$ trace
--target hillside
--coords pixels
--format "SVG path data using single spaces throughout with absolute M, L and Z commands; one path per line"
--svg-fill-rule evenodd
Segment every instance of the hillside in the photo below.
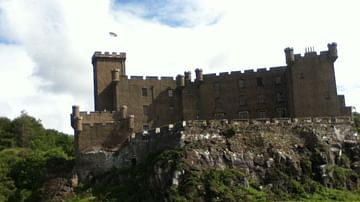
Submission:
M 138 134 L 117 151 L 90 151 L 87 157 L 106 155 L 109 160 L 116 160 L 118 168 L 109 169 L 87 177 L 78 184 L 76 172 L 83 172 L 104 166 L 107 161 L 96 162 L 99 167 L 84 167 L 80 163 L 75 167 L 73 156 L 73 138 L 53 130 L 44 129 L 39 120 L 24 113 L 13 120 L 0 118 L 0 201 L 114 201 L 288 201 L 360 201 L 360 144 L 356 134 L 356 129 L 347 124 L 338 123 L 335 125 L 318 122 L 308 123 L 304 122 L 298 123 L 284 121 L 275 123 L 263 122 L 233 122 L 219 121 L 203 122 L 199 121 L 187 122 L 186 126 L 163 130 L 158 134 Z M 126 152 L 137 145 L 138 152 L 150 147 L 154 151 L 142 156 L 136 156 L 136 161 L 126 161 Z M 153 148 L 162 148 L 155 140 L 172 140 L 164 144 L 180 143 L 175 147 L 157 150 Z M 357 125 L 360 119 L 357 115 L 354 120 Z
M 92 193 L 80 194 L 79 198 L 106 201 L 259 201 L 290 200 L 360 201 L 359 185 L 360 163 L 360 147 L 356 131 L 347 122 L 334 124 L 320 122 L 290 122 L 286 121 L 273 123 L 267 122 L 241 122 L 211 121 L 206 122 L 196 121 L 189 123 L 184 127 L 175 127 L 167 133 L 163 132 L 156 134 L 138 134 L 117 152 L 107 151 L 93 151 L 83 155 L 82 164 L 78 165 L 83 175 L 90 172 L 101 173 L 99 169 L 106 169 L 110 162 L 120 168 L 110 170 L 104 174 L 92 175 L 86 179 L 90 183 L 83 186 L 80 190 L 92 190 Z M 136 157 L 136 162 L 127 160 L 135 154 L 129 151 L 135 151 Z M 169 146 L 174 148 L 164 151 L 158 149 Z M 167 141 L 161 145 L 158 140 Z M 97 165 L 92 167 L 90 161 Z M 144 153 L 150 154 L 141 156 Z
M 34 118 L 23 112 L 20 116 L 12 120 L 4 117 L 0 117 L 0 202 L 11 201 L 11 202 L 32 201 L 44 201 L 52 199 L 63 198 L 66 196 L 70 197 L 74 194 L 68 191 L 57 190 L 58 196 L 52 195 L 52 182 L 56 183 L 56 189 L 61 185 L 61 187 L 72 189 L 67 179 L 71 176 L 74 163 L 73 156 L 73 137 L 51 129 L 46 129 L 42 126 L 41 121 Z

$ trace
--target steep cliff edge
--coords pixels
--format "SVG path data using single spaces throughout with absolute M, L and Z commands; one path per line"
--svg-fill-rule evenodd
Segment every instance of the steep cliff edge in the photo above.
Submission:
M 272 121 L 266 120 L 249 122 L 245 121 L 191 121 L 133 136 L 119 151 L 94 151 L 82 155 L 77 167 L 80 178 L 93 182 L 95 193 L 100 199 L 108 197 L 128 201 L 229 201 L 306 199 L 310 197 L 328 198 L 335 200 L 344 197 L 344 193 L 333 189 L 354 191 L 345 194 L 351 199 L 360 200 L 359 186 L 360 164 L 360 144 L 350 122 L 319 119 L 320 120 L 280 120 Z

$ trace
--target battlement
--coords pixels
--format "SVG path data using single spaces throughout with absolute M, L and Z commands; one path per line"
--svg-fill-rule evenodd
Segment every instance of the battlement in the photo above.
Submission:
M 281 66 L 277 67 L 265 68 L 251 69 L 247 69 L 242 72 L 241 70 L 237 71 L 225 72 L 221 72 L 217 74 L 215 73 L 204 74 L 203 77 L 205 79 L 223 78 L 234 76 L 248 75 L 255 74 L 259 74 L 259 73 L 263 74 L 275 72 L 283 72 L 287 70 L 287 67 L 285 66 Z
M 311 124 L 328 124 L 332 125 L 343 124 L 353 124 L 351 117 L 305 117 L 301 118 L 272 118 L 250 119 L 234 119 L 230 120 L 226 119 L 206 120 L 192 120 L 177 122 L 173 124 L 163 125 L 165 126 L 158 127 L 132 134 L 130 139 L 141 139 L 155 137 L 161 135 L 165 135 L 170 136 L 177 132 L 184 130 L 185 127 L 203 127 L 225 125 L 241 126 L 244 125 L 275 125 L 300 124 L 304 125 Z
M 93 58 L 118 58 L 125 59 L 126 57 L 126 53 L 124 52 L 118 52 L 120 53 L 114 52 L 104 52 L 96 51 L 95 53 L 94 51 Z
M 294 54 L 293 49 L 291 48 L 287 48 L 285 49 L 286 61 L 287 65 L 292 64 L 298 60 L 308 59 L 310 58 L 321 57 L 325 58 L 325 57 L 329 59 L 333 62 L 337 59 L 338 56 L 337 51 L 337 45 L 335 42 L 327 44 L 329 50 L 325 51 L 321 51 L 318 53 L 316 52 L 314 47 L 307 47 L 305 48 L 305 52 L 303 56 L 300 54 Z
M 150 80 L 155 81 L 153 80 L 157 80 L 161 81 L 159 80 L 170 81 L 174 81 L 174 77 L 168 76 L 161 76 L 160 78 L 157 76 L 145 76 L 145 79 L 144 76 L 130 76 L 130 80 Z

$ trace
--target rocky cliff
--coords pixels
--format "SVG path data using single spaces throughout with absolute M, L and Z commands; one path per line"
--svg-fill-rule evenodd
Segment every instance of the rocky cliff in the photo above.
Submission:
M 165 201 L 228 201 L 274 199 L 288 199 L 295 195 L 303 197 L 323 191 L 328 188 L 344 190 L 358 190 L 359 186 L 360 164 L 360 146 L 357 135 L 353 129 L 351 121 L 347 119 L 308 119 L 285 120 L 230 121 L 225 120 L 213 121 L 191 121 L 156 129 L 132 136 L 127 143 L 117 151 L 94 151 L 82 154 L 78 160 L 77 169 L 81 180 L 89 180 L 96 184 L 119 184 L 131 190 L 144 191 L 133 196 L 129 193 L 125 196 L 120 193 L 111 192 L 115 197 L 130 197 L 129 200 L 141 200 L 143 196 L 149 199 Z

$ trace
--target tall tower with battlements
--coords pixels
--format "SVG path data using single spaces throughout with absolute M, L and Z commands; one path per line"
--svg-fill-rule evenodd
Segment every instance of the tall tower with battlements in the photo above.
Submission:
M 125 66 L 126 54 L 124 53 L 117 53 L 115 52 L 111 53 L 107 52 L 103 53 L 99 52 L 95 52 L 92 58 L 93 69 L 94 81 L 94 95 L 95 111 L 103 111 L 105 110 L 110 111 L 114 111 L 118 110 L 117 107 L 118 103 L 114 99 L 114 87 L 113 82 L 118 81 L 120 77 L 126 76 Z

